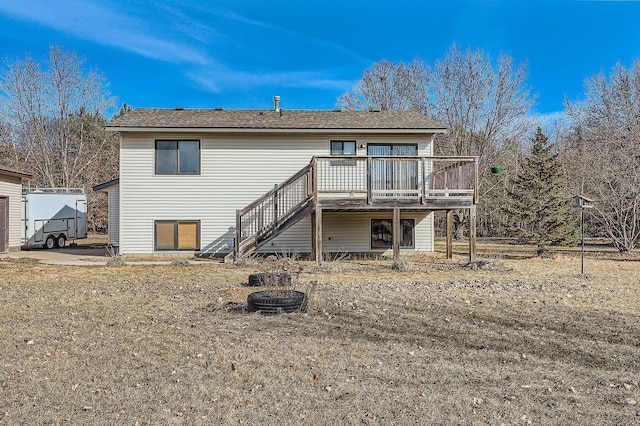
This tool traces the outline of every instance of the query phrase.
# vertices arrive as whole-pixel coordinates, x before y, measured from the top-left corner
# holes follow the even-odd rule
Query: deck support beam
[[[475,206],[469,209],[469,262],[471,263],[476,261],[476,232],[477,234],[476,227],[476,210]]]
[[[312,250],[314,254],[315,259],[318,264],[322,263],[323,258],[323,254],[322,239],[323,241],[322,226],[323,218],[322,209],[317,206],[312,214]]]
[[[449,209],[446,212],[446,259],[453,259],[453,210]]]
[[[315,209],[310,212],[311,232],[311,240],[310,255],[310,259],[316,260],[316,214]]]
[[[240,246],[242,234],[241,226],[242,222],[240,212],[240,210],[236,210],[236,222],[234,240],[234,260],[236,261],[240,260]],[[225,259],[226,261],[226,256]]]
[[[398,261],[400,257],[400,245],[401,235],[400,212],[400,208],[394,206],[393,212],[392,231],[392,235],[393,257],[394,261]]]

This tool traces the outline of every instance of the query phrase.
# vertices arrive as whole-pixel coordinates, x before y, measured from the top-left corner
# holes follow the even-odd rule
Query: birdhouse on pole
[[[581,208],[593,208],[593,200],[586,197],[582,195],[576,195],[574,199],[575,201],[574,207]]]

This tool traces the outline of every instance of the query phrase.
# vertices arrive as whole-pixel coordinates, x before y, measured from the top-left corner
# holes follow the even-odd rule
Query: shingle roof
[[[351,129],[422,130],[445,130],[444,126],[418,112],[410,111],[360,111],[318,110],[237,110],[203,109],[160,109],[138,108],[112,120],[107,127],[113,130],[128,130],[158,128],[239,129],[295,129],[299,130],[342,129]]]

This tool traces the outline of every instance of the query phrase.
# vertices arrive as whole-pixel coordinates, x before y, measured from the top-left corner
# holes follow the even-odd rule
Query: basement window
[[[393,229],[393,223],[392,219],[371,219],[371,250],[384,249],[391,249],[393,239],[392,235]],[[400,219],[400,229],[401,233],[400,240],[400,248],[409,249],[415,248],[414,237],[415,219]]]
[[[200,250],[200,245],[199,237],[200,233],[200,221],[163,221],[155,221],[155,242],[154,247],[156,251]]]
[[[200,174],[200,140],[156,140],[155,145],[155,171],[156,175],[195,175]]]

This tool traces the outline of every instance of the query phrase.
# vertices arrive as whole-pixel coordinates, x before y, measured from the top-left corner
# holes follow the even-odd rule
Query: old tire
[[[264,315],[275,315],[281,313],[306,312],[307,308],[307,298],[305,293],[293,290],[287,290],[279,291],[260,291],[249,294],[247,300],[247,308],[248,312],[259,312]]]
[[[43,245],[45,249],[51,249],[55,248],[56,244],[56,239],[51,235],[47,237],[47,238],[45,241],[44,245]]]
[[[247,285],[250,286],[291,286],[291,278],[290,274],[286,273],[256,273],[254,274],[250,274]]]
[[[56,238],[55,243],[56,247],[59,248],[64,248],[66,244],[66,238],[64,234],[61,234]]]

